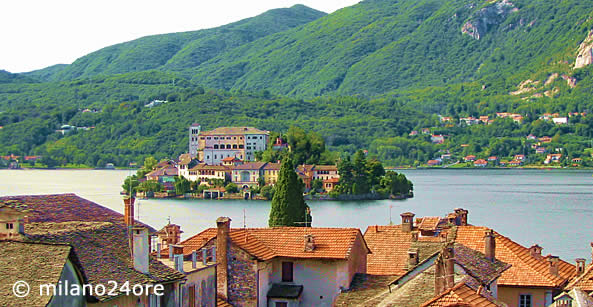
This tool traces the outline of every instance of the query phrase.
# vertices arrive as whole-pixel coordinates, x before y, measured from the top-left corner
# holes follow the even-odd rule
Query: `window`
[[[275,305],[275,307],[288,307],[288,303],[286,302],[276,302]]]
[[[293,262],[282,262],[282,281],[285,282],[292,282],[293,280]]]
[[[6,223],[6,229],[13,229],[14,227],[13,223]]]
[[[208,140],[212,139],[210,138],[212,137],[207,137]]]
[[[531,307],[532,305],[531,301],[532,295],[530,294],[521,294],[520,296],[519,303],[519,307]]]

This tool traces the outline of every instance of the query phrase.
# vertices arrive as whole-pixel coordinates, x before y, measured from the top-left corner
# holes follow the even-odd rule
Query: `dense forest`
[[[101,167],[108,163],[124,166],[130,163],[141,163],[148,155],[156,158],[175,157],[187,150],[189,124],[199,122],[206,131],[220,126],[246,125],[285,134],[293,127],[314,133],[308,141],[298,145],[299,137],[292,140],[295,146],[313,146],[324,140],[324,161],[348,156],[363,148],[388,166],[418,166],[447,152],[458,158],[466,155],[511,157],[516,154],[532,154],[529,162],[540,163],[546,155],[535,155],[533,144],[525,138],[529,135],[552,138],[544,145],[546,153],[561,152],[568,158],[582,158],[585,165],[591,165],[593,129],[593,69],[592,65],[575,67],[576,59],[591,53],[590,32],[593,28],[593,1],[505,1],[368,0],[328,15],[302,6],[270,11],[258,16],[214,29],[152,36],[105,48],[81,58],[70,65],[58,65],[25,74],[0,73],[0,155],[43,155],[42,164],[53,166],[69,164]],[[579,113],[560,126],[540,117],[547,112],[563,118],[574,112]],[[490,124],[465,125],[459,118],[489,116]],[[524,118],[518,122],[496,116],[501,112],[518,113]],[[274,152],[265,152],[260,155],[264,160],[274,160]],[[443,135],[444,143],[432,142],[431,135]],[[424,128],[427,134],[409,135]],[[453,119],[445,123],[439,115]]]

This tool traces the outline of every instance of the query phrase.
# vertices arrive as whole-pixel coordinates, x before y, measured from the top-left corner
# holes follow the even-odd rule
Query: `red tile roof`
[[[528,248],[526,248],[506,237],[496,233],[496,258],[504,262],[511,264],[511,268],[504,272],[498,281],[498,285],[509,286],[561,287],[568,279],[574,275],[575,269],[574,265],[568,263],[561,260],[559,262],[559,275],[557,276],[550,273],[548,262],[546,256],[539,259],[532,256]],[[456,232],[456,241],[468,247],[484,253],[484,233],[489,228],[474,226],[459,226]]]
[[[499,302],[488,296],[484,295],[484,291],[477,290],[471,287],[462,281],[452,288],[449,289],[427,302],[421,305],[421,307],[436,307],[459,306],[486,307],[490,307],[507,306],[504,304]]]
[[[408,250],[411,246],[411,241],[412,233],[401,231],[401,225],[396,225],[392,226],[369,226],[363,235],[371,252],[367,257],[367,274],[378,275],[404,275],[407,271]],[[417,241],[434,242],[439,242],[442,240],[438,237],[420,237]]]
[[[278,257],[325,259],[347,259],[355,242],[360,239],[364,244],[364,239],[358,228],[328,228],[280,227],[273,227],[271,228],[263,228],[231,229],[229,236],[232,242],[250,254],[262,260],[267,260]],[[192,251],[202,248],[205,244],[216,237],[217,228],[210,228],[177,244],[183,246],[184,255],[191,255]],[[314,238],[315,249],[311,252],[304,252],[304,234],[311,234]],[[168,257],[168,248],[161,250],[161,256]]]
[[[586,269],[584,273],[581,275],[572,279],[566,288],[568,289],[579,288],[584,291],[588,292],[592,292],[593,290],[593,264],[590,264]]]
[[[437,226],[439,223],[441,219],[440,217],[424,217],[419,224],[418,227],[419,230],[429,230],[433,231],[436,230]]]

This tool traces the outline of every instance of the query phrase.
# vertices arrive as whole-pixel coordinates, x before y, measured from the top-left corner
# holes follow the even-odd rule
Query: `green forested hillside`
[[[308,96],[342,94],[358,94],[375,95],[402,88],[420,88],[485,79],[497,79],[536,72],[543,66],[560,61],[574,62],[578,45],[586,36],[591,26],[590,16],[593,9],[593,1],[553,1],[535,0],[499,1],[434,0],[406,1],[367,0],[297,28],[270,36],[222,54],[200,66],[194,79],[209,86],[231,89],[268,89],[279,93]],[[462,33],[465,24],[475,26],[481,35],[479,39]],[[499,13],[501,2],[505,4]]]
[[[93,166],[113,162],[119,165],[142,161],[144,156],[173,157],[187,149],[187,125],[198,121],[206,130],[219,126],[246,125],[281,132],[295,125],[322,135],[330,150],[352,153],[363,147],[389,165],[420,165],[447,152],[458,158],[471,154],[484,158],[493,154],[510,160],[514,154],[530,154],[529,162],[542,163],[546,153],[561,152],[568,158],[583,158],[583,165],[593,166],[593,99],[593,65],[581,65],[593,60],[593,0],[534,1],[388,0],[367,0],[326,16],[303,6],[271,11],[259,16],[215,29],[150,37],[106,48],[82,58],[72,65],[56,66],[22,76],[0,71],[0,154],[42,155],[60,163],[82,163]],[[556,113],[556,117],[567,117],[574,112],[568,124],[558,125],[540,118],[545,113]],[[459,118],[487,116],[493,122],[465,127]],[[498,112],[515,112],[523,118],[521,122],[496,117]],[[544,145],[525,141],[528,134],[553,139]],[[63,134],[55,132],[65,124],[83,128]],[[430,134],[444,135],[444,144],[431,143]],[[155,100],[169,101],[153,108],[143,106]],[[452,117],[451,121],[441,122],[438,115]],[[426,134],[407,135],[425,128]],[[42,82],[38,79],[64,80]]]
[[[155,69],[163,71],[182,71],[189,70],[214,57],[219,54],[273,33],[280,32],[309,22],[325,15],[325,13],[300,5],[296,5],[290,8],[270,10],[260,15],[216,28],[196,31],[150,36],[127,42],[107,47],[80,58],[70,65],[57,67],[51,67],[27,74],[44,80],[69,80],[90,77],[97,75],[107,75]]]

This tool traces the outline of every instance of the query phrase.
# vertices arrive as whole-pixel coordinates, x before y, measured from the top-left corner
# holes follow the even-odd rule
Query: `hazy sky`
[[[12,72],[25,72],[61,63],[67,64],[84,55],[107,46],[148,35],[195,30],[219,26],[245,18],[254,16],[273,8],[289,7],[295,4],[302,4],[329,13],[343,7],[357,4],[360,0],[170,0],[93,0],[0,0],[0,68]]]

